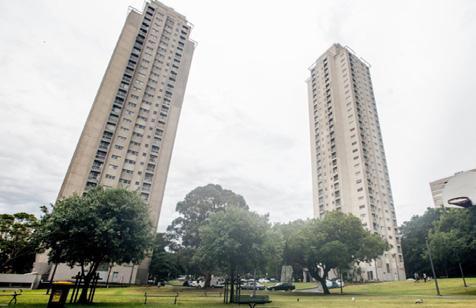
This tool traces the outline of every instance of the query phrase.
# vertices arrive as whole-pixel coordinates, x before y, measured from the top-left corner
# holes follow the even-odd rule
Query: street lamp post
[[[441,296],[437,279],[436,274],[434,267],[434,264],[433,264],[431,252],[428,241],[429,240],[425,239],[426,244],[429,256],[431,267],[433,275],[434,281],[435,281],[435,285],[438,297],[439,296]]]

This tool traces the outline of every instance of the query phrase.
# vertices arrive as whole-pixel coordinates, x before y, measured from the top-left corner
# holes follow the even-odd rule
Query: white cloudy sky
[[[261,213],[270,212],[272,221],[284,221],[312,216],[311,179],[306,87],[307,67],[335,41],[350,46],[370,63],[399,224],[432,204],[428,181],[476,166],[475,130],[476,48],[476,2],[472,1],[225,1],[163,0],[185,16],[195,25],[191,38],[199,42],[193,62],[170,170],[159,228],[163,230],[173,217],[176,202],[195,186],[218,183],[243,195],[253,209]],[[123,0],[97,1],[34,0],[14,1],[0,0],[0,212],[28,211],[38,213],[39,205],[54,202],[87,115],[126,16],[128,5],[141,9],[144,1]]]

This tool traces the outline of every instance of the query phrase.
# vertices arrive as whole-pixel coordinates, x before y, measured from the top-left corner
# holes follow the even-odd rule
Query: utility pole
[[[435,285],[438,297],[439,296],[441,296],[435,271],[434,266],[432,259],[431,251],[429,245],[427,238],[426,240],[426,244],[429,256],[431,267],[433,275],[434,281],[435,281]]]

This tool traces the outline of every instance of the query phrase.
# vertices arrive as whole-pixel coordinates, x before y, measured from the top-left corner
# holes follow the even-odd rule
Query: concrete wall
[[[0,287],[29,287],[32,289],[36,289],[39,284],[41,275],[39,274],[33,273],[30,273],[26,274],[0,274]]]

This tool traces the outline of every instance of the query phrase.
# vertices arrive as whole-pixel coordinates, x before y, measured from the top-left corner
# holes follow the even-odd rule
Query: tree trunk
[[[461,263],[461,262],[458,263],[459,265],[460,270],[464,285],[464,287],[468,287],[466,282],[463,270]]]
[[[234,286],[235,280],[234,276],[234,272],[232,269],[230,276],[230,299],[229,303],[234,303],[235,301],[235,290]]]
[[[327,286],[326,282],[326,278],[324,278],[317,276],[316,279],[320,282],[323,289],[324,294],[328,295],[331,294]]]
[[[204,288],[210,288],[211,278],[211,274],[207,272],[206,274],[205,272],[205,277]]]
[[[99,265],[99,261],[91,264],[90,270],[84,279],[84,283],[81,294],[78,300],[78,304],[89,304],[88,297],[88,292],[91,281],[94,276]]]
[[[319,271],[318,269],[317,271],[317,266],[313,265],[315,266],[308,266],[309,271],[312,276],[314,276],[317,281],[320,282],[323,290],[323,293],[327,295],[331,294],[326,284],[327,275],[329,270],[324,269],[323,273],[323,277],[320,276]]]
[[[343,294],[343,277],[341,269],[339,269],[340,279],[340,293]]]

